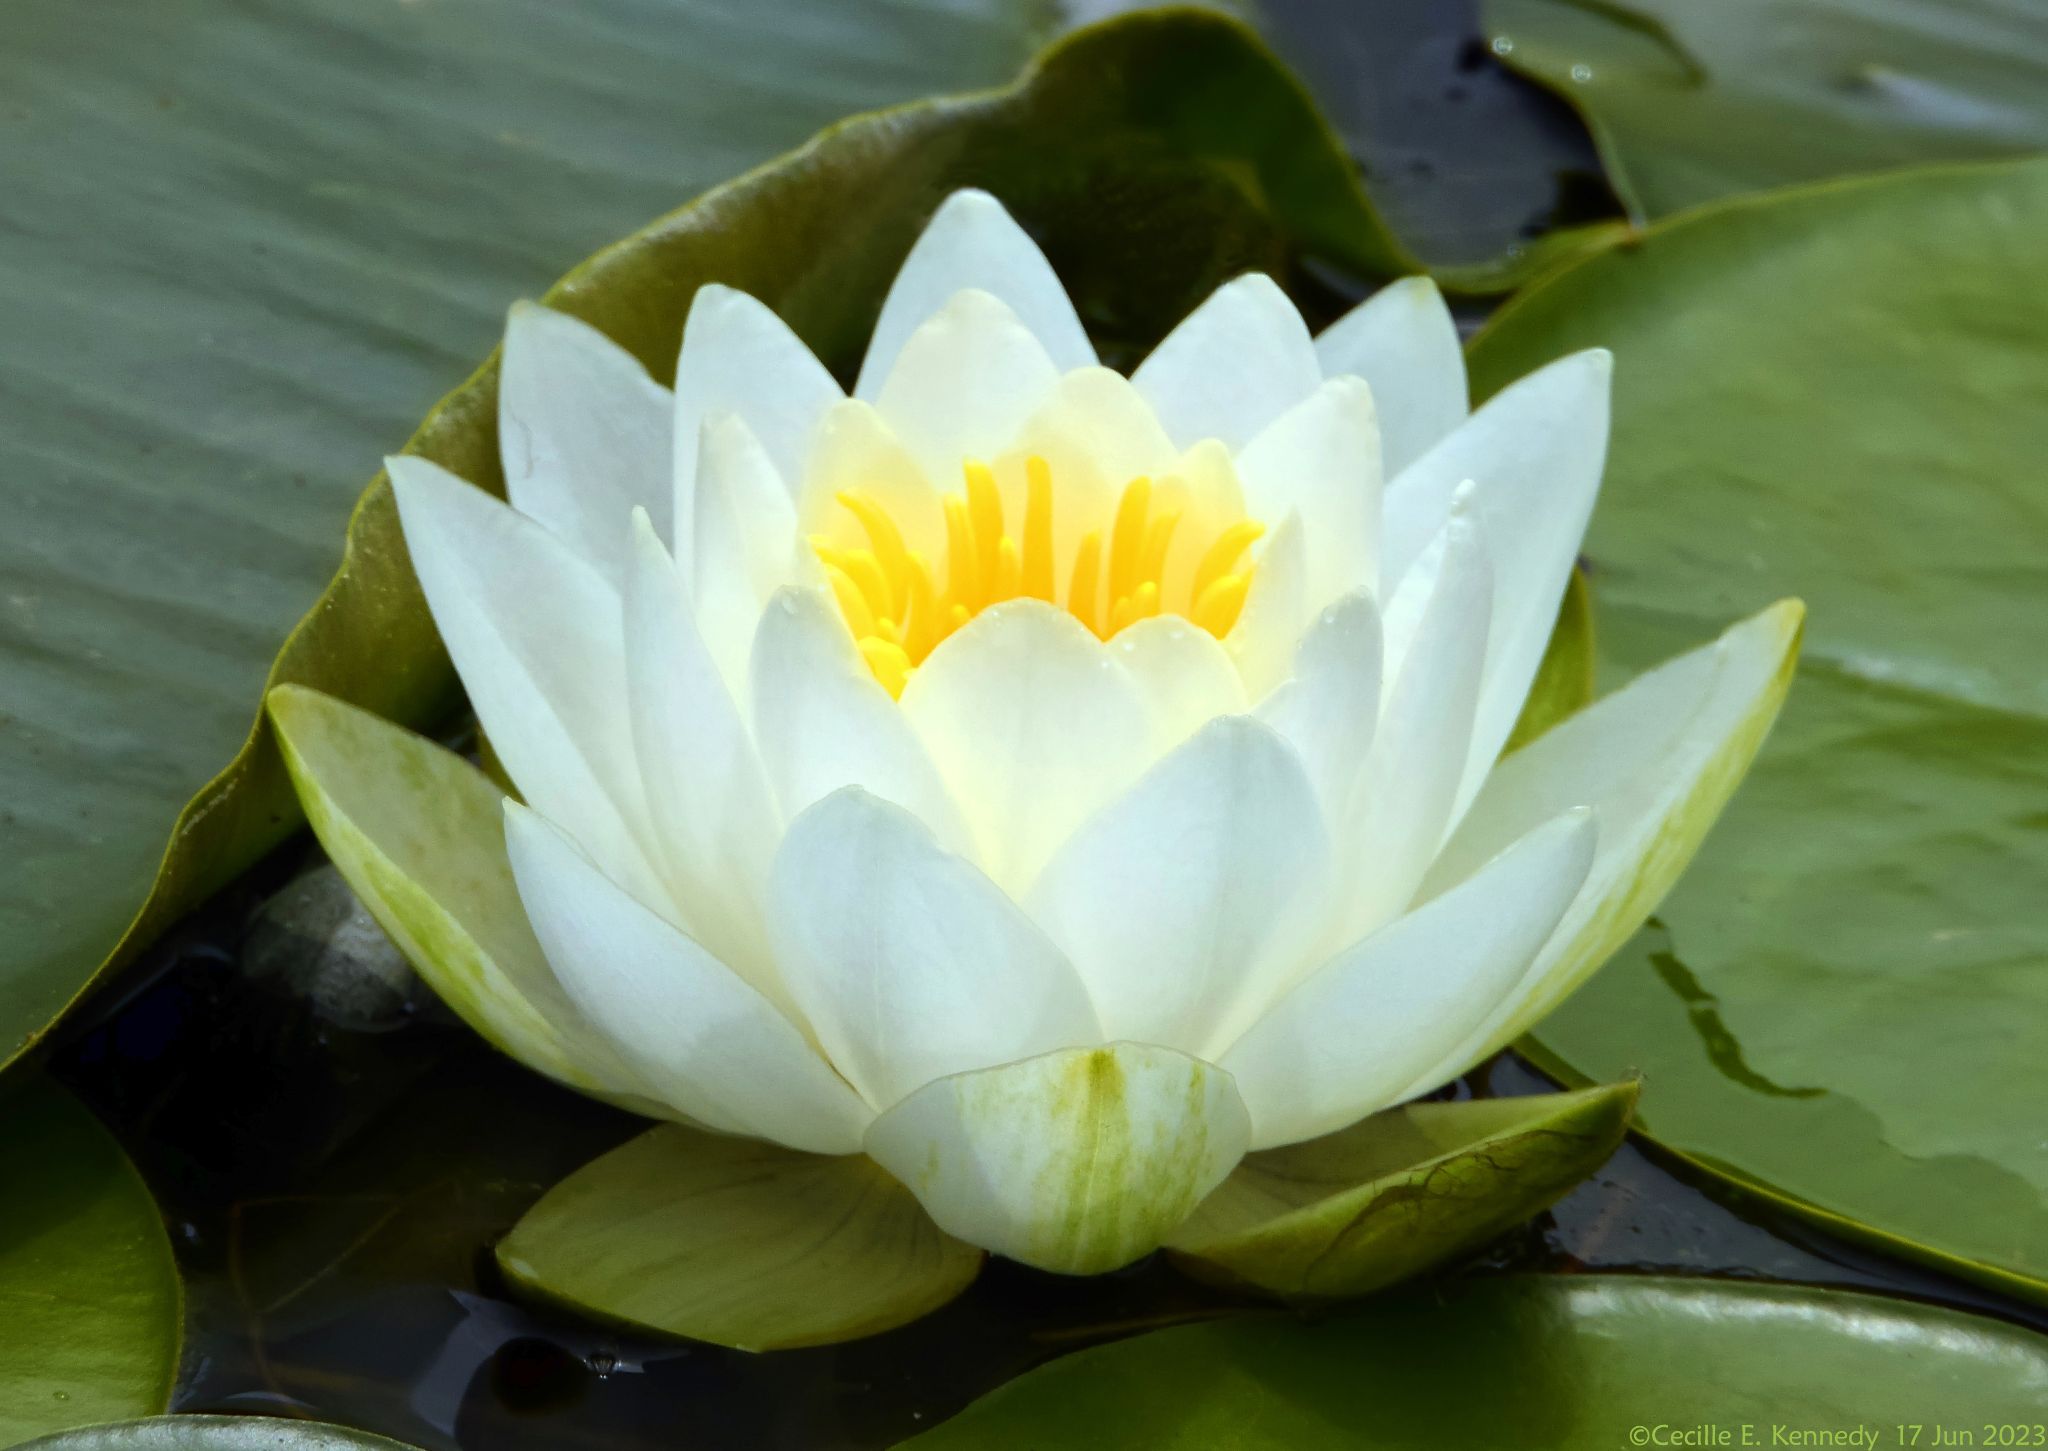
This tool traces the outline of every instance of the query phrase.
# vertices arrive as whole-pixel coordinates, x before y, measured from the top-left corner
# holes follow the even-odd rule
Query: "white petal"
[[[1075,971],[1039,928],[977,868],[939,846],[916,818],[853,787],[813,805],[793,823],[776,862],[772,889],[774,938],[785,975],[831,1059],[873,1106],[885,1109],[932,1079],[1101,1039],[1095,1013]]]
[[[1398,677],[1394,679],[1340,844],[1340,892],[1347,905],[1339,927],[1340,939],[1353,939],[1406,908],[1449,830],[1480,683],[1491,609],[1491,578],[1486,549],[1476,523],[1459,514],[1448,525],[1444,563]]]
[[[666,892],[648,849],[651,842],[628,719],[619,593],[601,573],[549,530],[426,460],[402,455],[386,460],[411,559],[435,622],[492,748],[527,801],[559,824],[643,901],[667,909]]]
[[[902,1181],[947,1233],[1032,1266],[1061,1273],[1090,1274],[1116,1269],[1152,1251],[1234,1167],[1244,1151],[1249,1129],[1245,1109],[1228,1075],[1209,1064],[1151,1045],[1120,1043],[1089,1049],[1075,1049],[931,1083],[877,1119],[867,1135],[866,1152]]]
[[[1152,754],[1162,755],[1188,738],[1198,727],[1220,716],[1242,714],[1247,705],[1242,681],[1225,647],[1206,631],[1177,616],[1156,616],[1138,621],[1118,633],[1110,644],[1113,655],[1137,686],[1153,719]]]
[[[814,1153],[847,1153],[858,1147],[869,1114],[860,1100],[777,1009],[691,939],[640,907],[536,813],[509,801],[506,816],[507,843],[519,891],[542,947],[571,999],[614,1042],[642,1079],[682,1113],[716,1130],[759,1136]]]
[[[695,486],[694,555],[687,568],[698,625],[735,697],[743,699],[753,638],[765,604],[782,586],[797,581],[800,547],[794,505],[765,450],[743,419],[730,412],[706,417],[699,433],[699,462]]]
[[[900,699],[902,714],[916,730],[974,833],[980,861],[1005,889],[1020,891],[1069,832],[1137,775],[1149,758],[1151,718],[1137,686],[1091,633],[1069,613],[1027,598],[987,609],[938,646],[912,676]]]
[[[1326,329],[1314,342],[1325,375],[1357,375],[1370,385],[1378,410],[1385,474],[1391,479],[1464,421],[1468,412],[1468,390],[1457,327],[1434,281],[1422,276],[1392,282]]]
[[[631,723],[640,771],[673,892],[694,935],[765,995],[782,998],[761,926],[766,880],[781,825],[764,772],[740,711],[698,631],[682,580],[644,513],[635,513],[635,550],[627,572],[624,615]]]
[[[893,281],[865,355],[855,393],[861,398],[875,398],[911,335],[961,291],[974,288],[1003,300],[1036,338],[1059,371],[1092,365],[1097,359],[1068,295],[1039,248],[991,194],[967,188],[952,194],[936,211]]]
[[[509,501],[517,510],[541,522],[616,579],[626,553],[628,521],[633,507],[645,507],[665,531],[671,516],[669,484],[673,399],[632,356],[582,320],[529,303],[514,304],[508,318],[498,393],[500,445]]]
[[[876,410],[941,489],[957,484],[964,459],[988,460],[1014,443],[1025,420],[1044,403],[1059,375],[1042,345],[1006,304],[984,291],[960,291],[911,335],[875,397]]]
[[[773,462],[789,493],[794,494],[818,419],[844,395],[823,365],[769,308],[748,294],[715,283],[698,289],[687,318],[676,371],[674,437],[675,556],[690,561],[696,551],[690,533],[696,514],[694,499],[699,425],[710,415],[727,411],[743,418]]]
[[[1296,750],[1330,820],[1338,819],[1351,808],[1353,789],[1367,760],[1378,720],[1382,674],[1380,619],[1370,596],[1362,593],[1347,596],[1324,610],[1298,646],[1292,677],[1264,700],[1256,713]]]
[[[1314,391],[1324,378],[1309,335],[1296,309],[1272,279],[1262,274],[1248,274],[1223,285],[1175,327],[1133,374],[1133,383],[1150,402],[1171,438],[1183,448],[1203,438],[1218,438],[1233,450],[1242,448],[1271,421]]]
[[[1265,998],[1263,983],[1292,969],[1329,890],[1329,847],[1316,796],[1290,748],[1262,724],[1240,715],[1214,721],[1144,775],[1133,788],[1080,828],[1053,857],[1027,897],[1028,910],[1072,959],[1100,1012],[1105,1037],[1156,1043],[1201,1055],[1232,1029],[1246,1001]]]
[[[782,591],[763,613],[752,655],[753,724],[756,741],[785,821],[844,786],[856,785],[917,815],[949,849],[960,850],[972,839],[934,763],[902,712],[862,659],[835,604],[820,590],[792,588]]]
[[[1307,545],[1301,516],[1290,514],[1257,545],[1255,573],[1242,612],[1224,642],[1239,670],[1248,700],[1260,701],[1287,676],[1298,641],[1309,618]]]
[[[1308,554],[1308,598],[1312,609],[1357,590],[1374,590],[1377,586],[1381,497],[1380,447],[1372,392],[1356,377],[1337,377],[1326,382],[1261,430],[1236,460],[1248,512],[1257,519],[1280,519],[1295,511],[1302,517]]]
[[[1279,1002],[1220,1059],[1237,1080],[1254,1120],[1253,1145],[1263,1148],[1305,1140],[1343,1127],[1416,1091],[1417,1076],[1488,1014],[1527,966],[1585,878],[1596,840],[1590,813],[1579,810],[1538,828],[1460,886],[1337,955]]]
[[[1568,805],[1590,804],[1600,816],[1600,844],[1588,880],[1541,954],[1507,1001],[1436,1069],[1443,1082],[1506,1044],[1544,1017],[1633,934],[1676,881],[1739,781],[1777,715],[1796,659],[1804,607],[1787,600],[1727,630],[1717,641],[1667,662],[1557,726],[1501,762],[1423,885],[1424,896],[1445,892],[1529,823]]]
[[[1488,660],[1455,814],[1462,815],[1510,734],[1544,651],[1597,494],[1605,457],[1610,415],[1612,356],[1597,348],[1556,361],[1511,385],[1397,479],[1387,493],[1386,577],[1396,581],[1449,511],[1462,483],[1471,481],[1470,505],[1484,526],[1494,562],[1495,594]]]

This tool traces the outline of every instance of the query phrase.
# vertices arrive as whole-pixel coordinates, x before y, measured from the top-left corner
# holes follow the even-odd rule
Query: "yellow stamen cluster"
[[[933,648],[983,610],[1005,600],[1028,597],[1062,606],[1105,640],[1134,622],[1161,613],[1178,614],[1220,639],[1229,632],[1242,609],[1253,571],[1244,554],[1264,528],[1248,518],[1222,527],[1192,566],[1176,572],[1169,594],[1169,554],[1182,519],[1181,509],[1154,506],[1154,486],[1146,476],[1132,479],[1123,490],[1107,529],[1090,530],[1078,541],[1061,593],[1053,529],[1054,487],[1046,460],[1033,456],[1026,461],[1026,500],[1020,538],[1008,531],[1000,492],[990,467],[974,460],[964,464],[965,493],[944,497],[944,568],[936,571],[923,553],[910,547],[885,507],[872,495],[855,488],[836,495],[865,535],[866,547],[840,547],[824,536],[812,540],[858,646],[878,679],[896,696]]]

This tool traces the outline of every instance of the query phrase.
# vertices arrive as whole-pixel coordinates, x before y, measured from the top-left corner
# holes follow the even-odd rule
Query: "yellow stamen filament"
[[[879,498],[857,488],[836,495],[857,525],[867,547],[846,546],[821,535],[811,540],[850,630],[877,681],[899,696],[914,671],[946,638],[990,606],[1023,596],[1062,606],[1101,639],[1163,612],[1176,614],[1221,639],[1241,614],[1255,567],[1244,556],[1264,527],[1253,520],[1236,520],[1218,529],[1189,574],[1179,565],[1169,598],[1169,563],[1185,516],[1177,507],[1153,511],[1154,483],[1144,476],[1128,481],[1103,527],[1091,528],[1078,539],[1061,600],[1054,517],[1057,493],[1051,469],[1041,457],[1024,459],[1024,496],[1020,535],[1010,534],[996,475],[986,463],[970,460],[963,465],[964,491],[942,499],[945,535],[939,566],[911,546]]]
[[[1093,632],[1101,634],[1101,627],[1096,606],[1097,588],[1101,571],[1102,535],[1098,529],[1087,533],[1080,542],[1070,584],[1067,606],[1070,612]]]
[[[1197,599],[1190,617],[1194,623],[1219,638],[1228,633],[1240,614],[1251,582],[1250,573],[1228,575],[1211,583]]]

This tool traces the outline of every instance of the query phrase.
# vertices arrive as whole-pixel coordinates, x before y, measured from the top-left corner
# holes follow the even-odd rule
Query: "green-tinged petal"
[[[492,1044],[529,1066],[582,1091],[638,1101],[638,1083],[570,1003],[546,963],[516,891],[505,849],[502,793],[481,772],[453,753],[382,719],[302,686],[281,686],[269,693],[268,706],[293,780],[313,830],[356,894],[437,994]]]
[[[957,1296],[978,1274],[983,1253],[940,1232],[910,1194],[865,1156],[826,1157],[664,1125],[599,1158],[556,1186],[525,1215],[496,1252],[501,1268],[526,1291],[605,1317],[745,1350],[764,1350],[839,1342],[882,1331],[921,1317]]]
[[[1798,601],[1784,601],[1727,630],[1720,638],[1647,673],[1500,764],[1422,887],[1425,900],[1459,880],[1526,828],[1569,803],[1593,806],[1600,826],[1599,847],[1585,885],[1530,970],[1479,1032],[1412,1086],[1418,1092],[1445,1080],[1518,1037],[1571,993],[1642,925],[1686,867],[1749,767],[1779,711],[1796,663],[1804,611]]]
[[[1519,1098],[1415,1104],[1393,1109],[1320,1139],[1250,1155],[1167,1242],[1177,1263],[1196,1276],[1288,1297],[1327,1298],[1365,1294],[1454,1259],[1549,1206],[1604,1161],[1620,1143],[1637,1098],[1637,1084],[1630,1082],[1575,1092]]]
[[[1584,568],[1574,568],[1549,641],[1517,721],[1503,750],[1503,754],[1519,749],[1593,701],[1595,686],[1595,631],[1591,590]]]
[[[340,1426],[316,1422],[248,1416],[191,1415],[159,1417],[91,1427],[39,1439],[20,1447],[18,1451],[417,1451],[410,1444]]]
[[[942,1228],[961,1238],[1032,1266],[1062,1273],[1087,1274],[1112,1270],[1153,1251],[1233,1168],[1248,1146],[1249,1118],[1228,1074],[1208,1063],[1151,1045],[1118,1043],[1072,1049],[930,1083],[878,1118],[867,1136],[867,1151],[908,1186]]]
[[[0,1317],[0,1445],[111,1418],[159,1412],[166,1407],[176,1378],[182,1329],[182,1296],[170,1246],[153,1199],[116,1142],[84,1108],[46,1080],[33,1079],[0,1100]]]
[[[1802,1433],[1777,1445],[1910,1445],[1911,1427],[2037,1423],[2048,1396],[2048,1341],[2026,1329],[1951,1309],[1826,1289],[1640,1276],[1585,1275],[1482,1278],[1377,1301],[1337,1318],[1240,1317],[1160,1331],[1063,1357],[1010,1383],[906,1446],[931,1451],[1593,1451],[1653,1444],[1713,1446],[1701,1430],[1725,1429],[1728,1447],[1772,1445],[1773,1426]]]

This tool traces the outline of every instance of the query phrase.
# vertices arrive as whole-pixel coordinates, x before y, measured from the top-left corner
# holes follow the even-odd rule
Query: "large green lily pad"
[[[1026,0],[814,0],[774,5],[454,0],[368,9],[334,0],[255,10],[229,0],[112,0],[86,28],[62,0],[18,0],[0,9],[0,189],[23,224],[0,236],[0,448],[11,527],[0,540],[0,662],[11,687],[0,725],[0,1062],[30,1046],[105,962],[117,963],[298,824],[297,807],[257,704],[267,683],[303,682],[410,725],[433,724],[452,709],[455,686],[411,579],[385,484],[375,482],[351,519],[340,573],[322,596],[353,482],[493,340],[504,308],[578,254],[850,109],[1009,75],[1053,12]],[[691,293],[712,279],[748,288],[778,307],[829,361],[848,363],[917,228],[945,191],[969,183],[993,189],[1038,232],[1112,354],[1148,344],[1211,286],[1247,266],[1285,271],[1294,245],[1363,277],[1418,270],[1359,188],[1351,165],[1298,85],[1240,24],[1210,12],[1132,16],[1075,34],[1012,88],[860,119],[613,246],[560,284],[551,301],[602,326],[666,378]],[[497,480],[492,367],[446,398],[408,446],[483,484]],[[1451,270],[1452,285],[1491,288],[1585,238],[1560,235],[1514,264]]]
[[[1805,658],[1782,721],[1733,806],[1651,929],[1536,1034],[1535,1054],[1568,1080],[1606,1081],[1629,1067],[1647,1075],[1641,1127],[1667,1147],[1839,1225],[2033,1296],[2048,1297],[2048,1159],[2040,1123],[2048,1082],[2048,676],[2040,647],[2048,602],[2048,293],[2048,162],[1934,168],[1719,206],[1667,223],[1524,294],[1473,345],[1475,387],[1483,396],[1543,357],[1598,341],[1616,351],[1616,424],[1605,492],[1589,537],[1604,670],[1636,670],[1774,597],[1797,592],[1811,605]]]
[[[0,1101],[0,1445],[81,1425],[164,1410],[176,1376],[182,1336],[182,1295],[170,1247],[152,1197],[121,1150],[93,1116],[61,1090],[39,1078],[14,1087]]]
[[[1085,1446],[1094,1451],[1601,1451],[1634,1445],[1900,1445],[1900,1425],[1920,1427],[1919,1445],[1934,1444],[1934,1426],[1982,1437],[1985,1424],[2033,1424],[2048,1396],[2048,1339],[2007,1325],[1921,1305],[1797,1287],[1674,1279],[1587,1276],[1482,1280],[1427,1296],[1381,1300],[1347,1316],[1313,1324],[1271,1318],[1231,1320],[1163,1331],[1060,1359],[992,1393],[949,1422],[905,1444],[925,1450],[1026,1451]],[[1774,1430],[1847,1434],[1862,1427],[1863,1440],[1773,1440]],[[1671,1438],[1724,1429],[1727,1441]]]
[[[2048,148],[2048,22],[2037,0],[1484,0],[1495,54],[1564,97],[1587,121],[1614,187],[1637,215],[1660,216],[1725,195],[1920,162],[1998,157]]]

